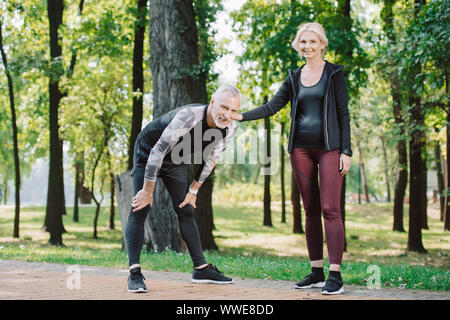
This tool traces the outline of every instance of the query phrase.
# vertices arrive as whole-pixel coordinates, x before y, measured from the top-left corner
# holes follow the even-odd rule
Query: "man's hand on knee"
[[[153,200],[153,191],[155,186],[155,182],[145,180],[143,188],[136,194],[132,201],[133,212],[136,212],[143,209],[144,208],[148,205],[152,206]]]
[[[184,207],[186,204],[190,204],[191,205],[195,208],[196,208],[196,199],[197,199],[196,195],[190,192],[188,192],[185,197],[184,201],[179,205],[180,208]]]

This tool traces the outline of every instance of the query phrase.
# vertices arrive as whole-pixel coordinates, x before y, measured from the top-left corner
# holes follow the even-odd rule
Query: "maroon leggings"
[[[340,213],[340,197],[343,178],[339,171],[339,163],[340,155],[337,149],[327,152],[323,149],[310,149],[294,148],[290,156],[292,168],[302,197],[303,204],[306,214],[306,220],[305,224],[307,245],[310,261],[320,260],[323,259],[323,236],[321,216],[321,211],[323,211],[326,240],[330,264],[341,264],[344,247],[344,231],[342,219]],[[318,179],[320,177],[320,189]]]

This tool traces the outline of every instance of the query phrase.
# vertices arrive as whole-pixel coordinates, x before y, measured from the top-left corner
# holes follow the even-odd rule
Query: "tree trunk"
[[[192,1],[170,0],[150,0],[149,20],[150,26],[150,65],[152,73],[153,87],[153,117],[156,118],[177,107],[191,103],[207,103],[206,78],[203,73],[196,75],[198,70],[200,70],[197,44],[198,38]],[[175,213],[172,207],[170,197],[161,180],[157,179],[154,195],[154,202],[152,206],[149,222],[151,231],[153,245],[164,251],[168,243],[164,243],[164,239],[172,241],[169,246],[176,250],[181,249],[180,237],[170,237],[175,231],[178,235],[178,225]],[[196,215],[209,215],[212,220],[212,208],[209,191],[205,187],[205,192],[199,193],[197,204],[201,204],[202,210],[196,210]],[[203,229],[198,226],[201,238],[206,239],[212,237],[210,229]],[[203,208],[211,208],[211,210],[203,211]]]
[[[446,115],[447,115],[446,124],[446,152],[447,158],[445,167],[446,175],[445,182],[446,188],[444,206],[444,230],[450,230],[450,102],[447,102]],[[448,67],[445,70],[445,84],[447,98],[449,95],[449,76]]]
[[[70,63],[69,68],[67,71],[67,76],[70,80],[71,79],[74,73],[76,63],[77,59],[77,49],[75,44],[72,44],[72,54]],[[78,8],[78,17],[81,17],[84,5],[84,0],[80,0]],[[77,218],[78,220],[78,202],[79,192],[75,191],[76,195],[75,193],[76,208],[77,212],[76,211]],[[68,96],[68,92],[67,89],[61,92],[61,98],[66,97]],[[65,215],[66,213],[65,202],[65,193],[63,192],[63,196],[64,210],[63,214]],[[63,165],[63,161],[61,161],[61,174],[63,177],[64,170]],[[61,150],[63,150],[63,140],[61,140]],[[60,187],[64,190],[64,184]]]
[[[361,201],[361,167],[359,164],[358,169],[358,204],[359,204],[363,203]]]
[[[81,151],[79,155],[80,167],[81,173],[80,182],[79,199],[81,204],[91,204],[92,201],[91,194],[88,188],[84,185],[85,179],[85,167],[84,163],[85,163],[84,155],[84,151]]]
[[[303,234],[304,232],[302,224],[301,213],[301,207],[300,200],[301,198],[299,190],[296,181],[294,173],[292,171],[291,176],[291,201],[293,209],[293,233],[296,233]]]
[[[136,93],[133,97],[133,108],[131,134],[129,142],[128,157],[128,170],[131,170],[133,166],[133,159],[135,142],[139,133],[140,133],[143,119],[143,100],[144,86],[143,63],[143,54],[144,48],[145,30],[147,22],[147,0],[137,0],[137,8],[136,19],[134,28],[135,34],[134,40],[133,57],[133,92]]]
[[[108,166],[110,185],[110,211],[109,226],[110,230],[114,230],[115,228],[114,220],[115,214],[115,180],[114,173],[112,167],[112,162],[111,155],[108,147],[107,154],[108,162]]]
[[[407,148],[405,140],[405,135],[404,122],[402,112],[402,95],[400,91],[400,80],[398,74],[394,73],[388,75],[389,79],[393,104],[392,104],[395,123],[399,130],[400,139],[397,145],[398,163],[399,175],[395,187],[393,214],[393,231],[405,232],[403,224],[403,214],[404,200],[407,184],[408,167],[407,160]],[[381,14],[384,24],[383,28],[388,38],[388,45],[395,46],[397,41],[393,24],[394,15],[393,12],[393,8],[397,0],[385,0]]]
[[[79,205],[78,207],[81,185],[80,187],[81,171],[81,166],[80,162],[78,158],[78,154],[77,154],[74,165],[75,169],[75,176],[74,205],[73,221],[75,222],[79,222]]]
[[[423,215],[426,208],[423,195],[424,187],[426,192],[426,164],[422,156],[422,151],[425,147],[425,137],[423,129],[424,125],[424,112],[420,97],[414,90],[414,86],[416,75],[420,73],[421,69],[421,65],[416,65],[410,70],[409,77],[409,81],[408,86],[409,90],[410,124],[411,130],[410,135],[411,139],[409,144],[410,146],[410,193],[409,216],[408,245],[407,250],[423,253],[427,252],[424,247],[422,241],[422,231]],[[415,0],[415,16],[416,18],[422,4],[424,6],[424,0]]]
[[[8,181],[5,175],[4,186],[3,204],[5,205],[7,204],[8,192]]]
[[[59,81],[62,71],[62,62],[60,58],[62,57],[61,37],[58,33],[59,26],[62,24],[64,5],[62,0],[47,0],[50,37],[50,42],[51,70],[49,74],[49,99],[50,103],[49,114],[50,146],[50,160],[46,213],[44,227],[50,234],[49,244],[59,246],[63,245],[62,238],[62,234],[64,231],[62,216],[65,210],[62,168],[62,145],[59,136],[58,111],[59,105],[62,95],[59,86]]]
[[[428,175],[427,173],[428,169],[426,165],[427,161],[427,154],[426,152],[422,152],[422,161],[423,179],[421,184],[420,184],[422,192],[420,193],[422,197],[422,205],[423,205],[421,217],[421,225],[422,229],[426,229],[427,230],[429,229],[428,224],[427,214],[428,210],[427,211],[428,206],[427,189],[427,179]],[[426,136],[425,131],[421,132],[421,141],[423,141],[422,146],[422,150],[426,150]]]
[[[393,99],[393,110],[395,122],[399,127],[401,139],[397,144],[398,166],[399,173],[395,188],[393,215],[393,231],[405,232],[403,221],[404,209],[404,199],[408,181],[407,144],[403,137],[405,137],[405,131],[401,109],[400,93],[395,89],[396,85],[391,80],[391,88]]]
[[[263,225],[272,227],[271,210],[271,200],[270,187],[271,177],[270,173],[271,167],[270,169],[271,163],[271,141],[270,134],[271,130],[270,125],[270,117],[264,118],[265,128],[265,143],[264,166],[264,214]],[[265,104],[267,101],[267,97],[265,97]]]
[[[441,164],[443,179],[443,188],[442,192],[443,196],[443,207],[442,212],[440,217],[440,221],[444,222],[444,218],[446,209],[446,191],[447,193],[446,179],[447,175],[446,170],[446,161],[441,152]]]
[[[450,109],[448,109],[447,112],[447,127],[446,131],[447,139],[446,145],[447,151],[447,162],[446,166],[447,170],[446,179],[446,194],[444,204],[444,230],[450,230],[450,153],[449,155],[450,149]]]
[[[94,228],[93,237],[94,239],[98,239],[97,228],[98,220],[100,209],[100,203],[94,200],[96,204],[95,214],[94,219]],[[95,199],[94,196],[93,199]]]
[[[11,114],[11,119],[14,154],[15,176],[15,212],[13,232],[13,237],[19,238],[20,207],[20,183],[21,185],[20,172],[19,154],[18,143],[18,133],[16,117],[16,111],[15,104],[13,83],[11,75],[8,66],[6,54],[4,50],[3,44],[2,27],[2,20],[0,17],[0,48],[3,64],[7,78],[9,95]]]
[[[435,165],[435,169],[437,174],[438,189],[440,208],[440,221],[443,221],[444,215],[445,198],[444,193],[445,188],[442,161],[442,156],[441,149],[439,141],[435,141],[434,146]],[[440,130],[436,127],[434,127],[436,133]]]
[[[387,191],[387,202],[391,203],[391,195],[389,177],[389,172],[388,161],[387,157],[385,140],[383,135],[380,136],[380,137],[382,144],[383,153],[384,163],[384,168],[385,176]]]
[[[285,156],[284,141],[284,134],[286,122],[282,121],[281,124],[280,150],[280,172],[281,194],[281,223],[286,223],[286,206],[285,185],[285,164],[284,160]]]
[[[358,149],[360,158],[360,165],[362,178],[362,182],[364,190],[365,197],[366,199],[366,203],[370,203],[368,188],[367,183],[366,175],[365,171],[364,162],[363,156],[359,141],[358,140],[357,145]]]
[[[440,221],[443,221],[445,200],[444,194],[443,196],[445,186],[444,185],[444,177],[442,167],[441,159],[442,157],[441,152],[440,145],[439,141],[435,141],[434,146],[435,165],[435,169],[437,174],[438,190],[439,195],[440,211]],[[436,126],[435,128],[435,132],[438,132],[439,130]]]
[[[79,206],[80,190],[83,186],[83,181],[80,182],[81,176],[81,170],[80,166],[81,166],[80,162],[78,158],[78,154],[77,152],[75,163],[75,167],[76,175],[75,173],[74,208],[73,221],[78,223],[79,219]],[[77,59],[77,49],[73,46],[71,60],[68,72],[68,78],[72,78],[74,72]],[[78,16],[81,17],[84,5],[84,0],[80,0],[78,10]],[[63,97],[68,95],[67,89],[62,93]]]
[[[193,8],[192,1],[172,0],[150,0],[150,64],[152,72],[153,88],[153,116],[156,118],[179,106],[191,103],[207,103],[206,81],[204,77],[192,75],[194,69],[199,68],[198,48],[197,44],[198,38]]]
[[[410,146],[410,194],[409,217],[408,250],[425,253],[426,251],[422,243],[422,234],[421,232],[423,220],[423,211],[425,207],[423,200],[423,184],[426,183],[426,175],[425,164],[422,158],[422,149],[425,144],[421,141],[422,135],[419,129],[415,129],[417,125],[420,129],[423,125],[424,117],[421,108],[419,97],[414,97],[410,99],[412,108],[411,111],[411,116],[412,128]]]

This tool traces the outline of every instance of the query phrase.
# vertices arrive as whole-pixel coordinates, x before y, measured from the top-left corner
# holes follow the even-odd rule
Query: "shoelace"
[[[141,279],[146,280],[142,273],[137,273],[133,274],[133,272],[131,275],[134,281],[134,279],[136,279],[143,278]]]
[[[214,265],[210,264],[210,266],[209,264],[210,268],[216,271],[221,274],[222,274],[222,272],[218,270],[218,268]]]

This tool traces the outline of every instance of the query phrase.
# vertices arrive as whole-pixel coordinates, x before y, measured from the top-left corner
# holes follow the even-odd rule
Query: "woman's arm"
[[[286,105],[290,98],[289,92],[290,88],[290,80],[288,75],[283,84],[272,99],[267,103],[261,106],[246,112],[245,112],[238,116],[236,120],[240,121],[244,121],[255,120],[272,116],[278,112]]]
[[[348,96],[344,73],[342,69],[336,74],[335,79],[334,85],[336,102],[337,114],[340,126],[341,136],[341,145],[340,149],[341,153],[347,154],[348,156],[352,156],[351,142],[350,123],[348,105]]]

